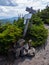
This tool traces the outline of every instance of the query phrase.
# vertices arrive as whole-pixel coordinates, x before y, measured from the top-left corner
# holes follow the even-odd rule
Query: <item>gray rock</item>
[[[21,51],[21,56],[24,56],[28,54],[28,51],[29,47],[27,42],[22,48]]]
[[[27,42],[31,43],[33,41],[31,39]]]
[[[22,47],[24,45],[25,41],[24,39],[19,39],[17,43],[17,46]]]
[[[32,42],[31,38],[28,42],[29,47],[32,47],[31,42],[32,44]]]
[[[28,56],[35,56],[35,47],[34,49],[33,47],[29,49],[28,52]]]
[[[24,55],[33,56],[35,55],[35,48],[31,47],[29,50],[29,45],[27,44],[25,45],[24,46],[21,50],[21,56],[26,56]]]
[[[21,56],[25,56],[29,53],[24,49],[22,49],[21,52]]]
[[[27,42],[23,47],[24,49],[28,50],[29,48],[29,46]]]

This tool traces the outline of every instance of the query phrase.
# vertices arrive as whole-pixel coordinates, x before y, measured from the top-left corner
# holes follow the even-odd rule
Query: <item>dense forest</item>
[[[24,38],[26,41],[26,42],[30,39],[32,39],[32,41],[31,45],[34,47],[40,46],[45,43],[48,35],[48,31],[49,30],[45,29],[44,24],[48,24],[49,26],[49,7],[48,6],[43,10],[39,11],[38,9],[38,12],[36,14],[32,15],[31,19],[30,20],[27,32],[26,37]],[[16,20],[13,21],[13,23],[6,22],[4,25],[1,21],[0,24],[0,53],[5,54],[3,53],[7,53],[9,49],[13,47],[14,44],[15,46],[15,42],[17,45],[17,41],[22,38],[23,38],[23,33],[25,25],[24,24],[24,19],[23,18],[19,18],[16,22]]]

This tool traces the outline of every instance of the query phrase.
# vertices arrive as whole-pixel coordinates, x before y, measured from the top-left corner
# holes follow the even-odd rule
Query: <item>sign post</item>
[[[24,23],[25,25],[23,37],[25,37],[27,32],[28,27],[30,18],[31,18],[32,14],[35,14],[37,12],[31,8],[33,7],[29,8],[27,6],[26,11],[30,12],[28,13],[30,14],[26,14],[24,17]]]

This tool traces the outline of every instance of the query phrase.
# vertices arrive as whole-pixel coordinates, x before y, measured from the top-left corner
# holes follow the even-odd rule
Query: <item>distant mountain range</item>
[[[18,19],[18,17],[12,17],[12,18],[0,19],[0,21],[4,23],[9,22],[13,23],[14,19],[15,20],[17,21]]]
[[[14,6],[17,5],[15,6],[19,5],[15,3],[14,0],[0,0],[0,5],[3,6]]]

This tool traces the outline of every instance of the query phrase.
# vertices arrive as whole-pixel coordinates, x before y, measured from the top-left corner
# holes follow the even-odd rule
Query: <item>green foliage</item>
[[[29,36],[29,39],[32,39],[32,46],[36,47],[41,45],[44,44],[47,38],[47,31],[48,33],[47,29],[43,28],[45,27],[41,25],[39,26],[35,25],[31,25],[33,26],[28,30],[27,35],[28,38]]]
[[[33,15],[32,16],[30,20],[31,23],[32,21],[31,25],[32,23],[31,27],[30,24],[25,38],[28,40],[28,39],[32,39],[32,46],[36,47],[39,46],[40,46],[45,43],[48,35],[48,33],[47,29],[44,28],[44,24],[42,20],[37,14],[37,13]]]
[[[43,22],[41,18],[35,14],[33,15],[32,16],[31,20],[32,24],[41,25],[43,25]]]
[[[23,18],[19,18],[18,21],[16,21],[14,20],[13,24],[19,28],[21,28],[23,31],[24,27],[24,19]]]
[[[45,9],[40,12],[37,13],[37,17],[38,15],[41,19],[42,17],[42,20],[45,22],[43,23],[49,24],[49,19],[48,21],[49,17],[49,7],[48,5]]]
[[[8,51],[8,49],[10,49],[15,42],[16,44],[16,41],[22,37],[22,30],[23,29],[19,28],[13,24],[6,23],[5,25],[4,23],[4,25],[0,27],[0,52],[3,52],[4,53]]]
[[[49,24],[49,19],[45,19],[45,23],[48,24]]]

